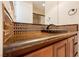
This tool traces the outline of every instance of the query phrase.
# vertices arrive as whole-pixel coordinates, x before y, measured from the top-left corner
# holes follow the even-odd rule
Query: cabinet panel
[[[74,57],[78,51],[78,44],[74,45]]]
[[[73,52],[74,46],[74,42],[73,44],[74,40],[74,35],[73,37],[66,39],[68,40],[67,44],[68,42],[68,52],[67,56],[71,57],[74,56],[74,50]]]
[[[52,55],[53,50],[51,49],[54,47],[50,46],[39,50],[27,55],[24,56],[26,56],[39,57],[51,57]]]
[[[53,56],[57,57],[55,56],[59,57],[63,57],[67,56],[67,40],[66,40],[59,42],[53,45],[54,51],[53,55],[54,54]]]
[[[77,34],[74,38],[74,44],[78,42],[78,37]]]

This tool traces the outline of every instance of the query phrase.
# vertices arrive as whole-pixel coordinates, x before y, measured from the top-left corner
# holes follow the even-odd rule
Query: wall
[[[79,20],[78,22],[79,18],[79,1],[77,2],[71,2],[67,1],[69,2],[59,2],[59,24],[79,24]],[[73,8],[77,8],[77,13],[75,15],[69,16],[68,13],[69,10]]]
[[[53,24],[51,23],[56,24],[57,24],[57,19],[58,21],[57,14],[57,2],[55,1],[49,1],[45,2],[45,24]],[[50,21],[49,19],[50,16]]]
[[[17,22],[30,23],[32,23],[34,21],[32,20],[33,18],[32,14],[33,12],[32,8],[33,9],[32,7],[32,3],[31,2],[23,1],[19,1],[21,2],[18,1],[14,2],[15,13],[16,21]]]
[[[78,22],[79,18],[79,2],[75,1],[77,2],[73,1],[74,2],[70,1],[61,1],[59,2],[54,1],[50,2],[46,2],[46,4],[45,8],[46,6],[45,11],[46,9],[45,14],[46,12],[45,16],[46,14],[45,24],[48,24],[49,17],[48,19],[49,16],[51,20],[49,23],[58,24],[79,24],[79,20]],[[77,8],[78,10],[76,14],[72,16],[69,16],[68,13],[69,9],[71,9],[72,8]],[[49,5],[50,8],[48,8]]]
[[[3,40],[3,25],[2,14],[2,2],[0,0],[0,56],[2,56],[2,54],[3,48],[2,50],[3,46],[2,48]]]

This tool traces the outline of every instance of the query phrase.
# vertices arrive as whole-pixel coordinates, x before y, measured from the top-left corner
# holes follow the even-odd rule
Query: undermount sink
[[[63,29],[48,29],[44,30],[40,30],[43,32],[54,33],[58,33],[69,32],[67,30]]]
[[[40,31],[44,32],[53,33],[60,33],[69,32],[65,29],[63,29],[57,28],[57,26],[53,24],[51,24],[47,26],[42,30]]]

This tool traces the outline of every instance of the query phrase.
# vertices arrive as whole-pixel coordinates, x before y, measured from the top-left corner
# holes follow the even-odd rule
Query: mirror
[[[45,2],[43,1],[36,2],[38,1],[34,2],[33,3],[33,24],[44,24],[45,20]]]
[[[34,2],[30,1],[29,2],[25,1],[15,1],[13,2],[14,4],[15,18],[15,20],[13,21],[17,22],[26,23],[39,24],[44,24],[45,22],[45,2],[43,1],[32,1]]]

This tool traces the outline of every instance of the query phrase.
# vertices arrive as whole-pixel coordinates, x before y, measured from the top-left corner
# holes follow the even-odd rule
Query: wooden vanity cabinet
[[[46,47],[31,53],[27,55],[24,56],[31,56],[34,57],[32,56],[36,57],[40,57],[38,56],[43,57],[72,57],[76,55],[74,55],[74,51],[75,47],[74,49],[74,44],[75,40],[74,42],[76,36],[74,36],[66,39],[55,43],[50,46]],[[76,37],[76,39],[77,39],[77,38]],[[77,51],[77,50],[76,49],[76,51]]]

